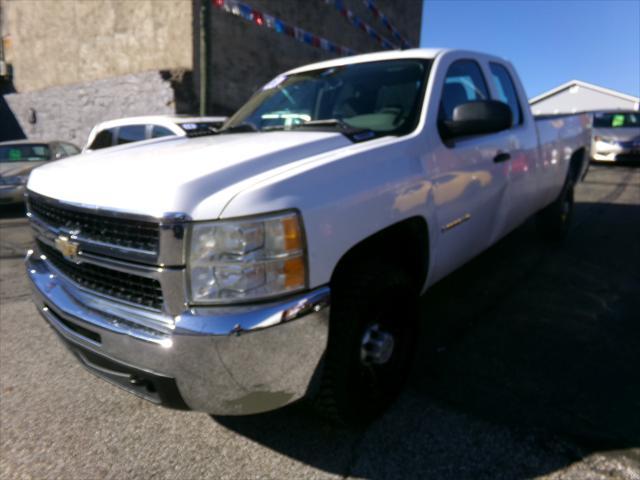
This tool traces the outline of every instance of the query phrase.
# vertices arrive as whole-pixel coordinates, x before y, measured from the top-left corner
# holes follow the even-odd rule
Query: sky
[[[421,47],[461,48],[485,52],[504,58],[513,63],[519,74],[529,99],[573,79],[584,81],[640,97],[640,0],[424,0],[421,39]]]

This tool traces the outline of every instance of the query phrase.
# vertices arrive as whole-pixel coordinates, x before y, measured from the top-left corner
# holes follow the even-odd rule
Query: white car
[[[534,118],[513,66],[500,58],[470,51],[419,49],[376,53],[327,61],[288,71],[261,88],[216,134],[200,138],[175,138],[131,148],[60,161],[34,170],[28,182],[28,210],[37,245],[25,261],[40,313],[89,370],[131,392],[161,405],[225,415],[251,414],[274,409],[308,396],[328,415],[343,422],[365,422],[381,412],[398,393],[410,367],[418,329],[418,295],[536,214],[544,235],[560,239],[570,226],[574,187],[586,167],[588,114]]]
[[[597,162],[615,162],[640,164],[640,111],[611,111],[609,112],[598,112],[594,114],[592,133],[591,151],[592,161]]]
[[[83,149],[83,153],[114,146],[151,139],[170,136],[187,136],[192,137],[210,134],[212,129],[215,130],[221,127],[227,118],[219,116],[201,117],[157,115],[155,116],[145,116],[121,118],[100,123],[93,128],[89,135],[86,145]]]

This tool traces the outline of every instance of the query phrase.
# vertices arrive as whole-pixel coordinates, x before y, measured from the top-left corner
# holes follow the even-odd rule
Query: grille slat
[[[163,297],[161,286],[157,280],[118,271],[87,263],[76,264],[64,258],[61,253],[43,242],[38,240],[37,242],[40,250],[55,267],[63,274],[81,286],[105,295],[158,310],[162,309]]]
[[[116,246],[157,253],[159,246],[159,224],[153,222],[123,218],[117,218],[90,212],[81,211],[54,204],[30,194],[28,201],[30,211],[47,224],[57,229],[78,230],[82,238]]]

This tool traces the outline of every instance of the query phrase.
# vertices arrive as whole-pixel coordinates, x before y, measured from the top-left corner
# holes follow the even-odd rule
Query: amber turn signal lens
[[[283,218],[282,223],[284,232],[285,248],[288,251],[293,251],[302,249],[302,242],[300,226],[296,217]]]
[[[286,289],[292,288],[303,287],[305,283],[305,270],[304,259],[300,256],[295,258],[289,259],[284,262],[283,271],[285,277],[284,281],[284,285]]]

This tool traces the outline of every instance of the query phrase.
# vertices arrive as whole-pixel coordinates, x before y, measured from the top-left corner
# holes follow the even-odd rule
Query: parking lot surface
[[[1,479],[196,478],[357,478],[511,479],[528,478],[571,479],[640,479],[640,168],[595,166],[577,190],[574,226],[566,243],[557,247],[539,239],[532,220],[431,290],[422,298],[423,325],[420,350],[409,384],[395,405],[381,418],[362,431],[334,429],[310,414],[304,404],[253,417],[212,418],[205,414],[162,409],[116,389],[83,369],[39,316],[31,302],[22,259],[31,239],[21,208],[3,209],[0,222],[0,473]]]

